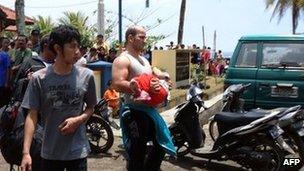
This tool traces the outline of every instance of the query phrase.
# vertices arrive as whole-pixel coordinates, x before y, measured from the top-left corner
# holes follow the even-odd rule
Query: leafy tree
[[[64,12],[64,17],[63,17],[59,19],[59,23],[62,24],[71,25],[78,29],[79,33],[82,35],[81,40],[81,44],[82,46],[91,47],[93,44],[92,40],[94,39],[94,33],[97,33],[97,29],[95,25],[91,26],[88,24],[88,16],[85,16],[83,13],[79,12]]]
[[[55,24],[52,20],[50,16],[49,16],[45,18],[39,15],[37,18],[35,18],[36,21],[34,26],[32,27],[34,28],[38,28],[40,30],[41,36],[43,36],[50,33],[54,27],[55,25]]]
[[[292,33],[295,34],[297,28],[301,10],[303,10],[304,4],[304,0],[266,0],[266,9],[268,9],[273,6],[274,6],[274,9],[272,14],[271,19],[277,14],[279,18],[279,22],[281,19],[285,14],[286,10],[290,9],[291,7],[292,17]]]

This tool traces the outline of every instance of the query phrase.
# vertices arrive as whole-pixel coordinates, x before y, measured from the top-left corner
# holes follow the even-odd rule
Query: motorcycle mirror
[[[203,93],[203,90],[195,85],[191,85],[191,86],[187,92],[186,99],[187,101],[196,96],[198,96]]]

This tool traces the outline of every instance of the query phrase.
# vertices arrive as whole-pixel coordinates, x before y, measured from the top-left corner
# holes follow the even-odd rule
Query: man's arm
[[[30,109],[26,118],[25,125],[24,139],[23,148],[23,154],[29,154],[31,144],[35,129],[36,128],[38,112],[34,109]]]
[[[33,137],[37,122],[38,114],[37,110],[33,109],[30,109],[28,114],[26,118],[24,130],[24,136],[23,149],[22,154],[23,152],[23,156],[21,164],[21,169],[22,171],[31,170],[32,160],[30,154],[30,149]]]
[[[93,113],[94,108],[92,107],[87,107],[81,115],[74,117],[72,117],[68,118],[59,125],[59,128],[62,134],[65,135],[73,134],[81,124],[85,123],[90,117]]]
[[[128,79],[129,72],[128,70],[130,65],[130,61],[125,57],[121,56],[114,60],[112,67],[112,82],[113,86],[116,90],[120,92],[132,94],[132,90],[130,88],[130,82],[126,79]]]

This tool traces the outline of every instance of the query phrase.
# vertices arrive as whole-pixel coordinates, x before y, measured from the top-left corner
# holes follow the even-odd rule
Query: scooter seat
[[[215,115],[213,120],[217,122],[218,130],[220,134],[224,133],[232,129],[237,127],[246,125],[269,114],[273,111],[272,110],[254,109],[250,111],[245,113],[229,112],[221,112]],[[278,111],[282,112],[287,109],[285,108],[278,108],[275,110],[280,110]]]
[[[220,135],[232,129],[237,127],[246,125],[260,118],[264,117],[266,113],[259,112],[259,113],[250,112],[246,113],[238,113],[226,112],[222,112],[215,115],[214,119],[217,123],[218,131]]]

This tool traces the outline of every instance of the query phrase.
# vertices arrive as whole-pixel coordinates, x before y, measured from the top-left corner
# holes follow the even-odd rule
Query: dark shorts
[[[79,159],[66,161],[58,160],[52,160],[42,159],[41,168],[42,171],[64,171],[66,168],[66,171],[87,171],[87,158],[82,158],[84,159]]]

